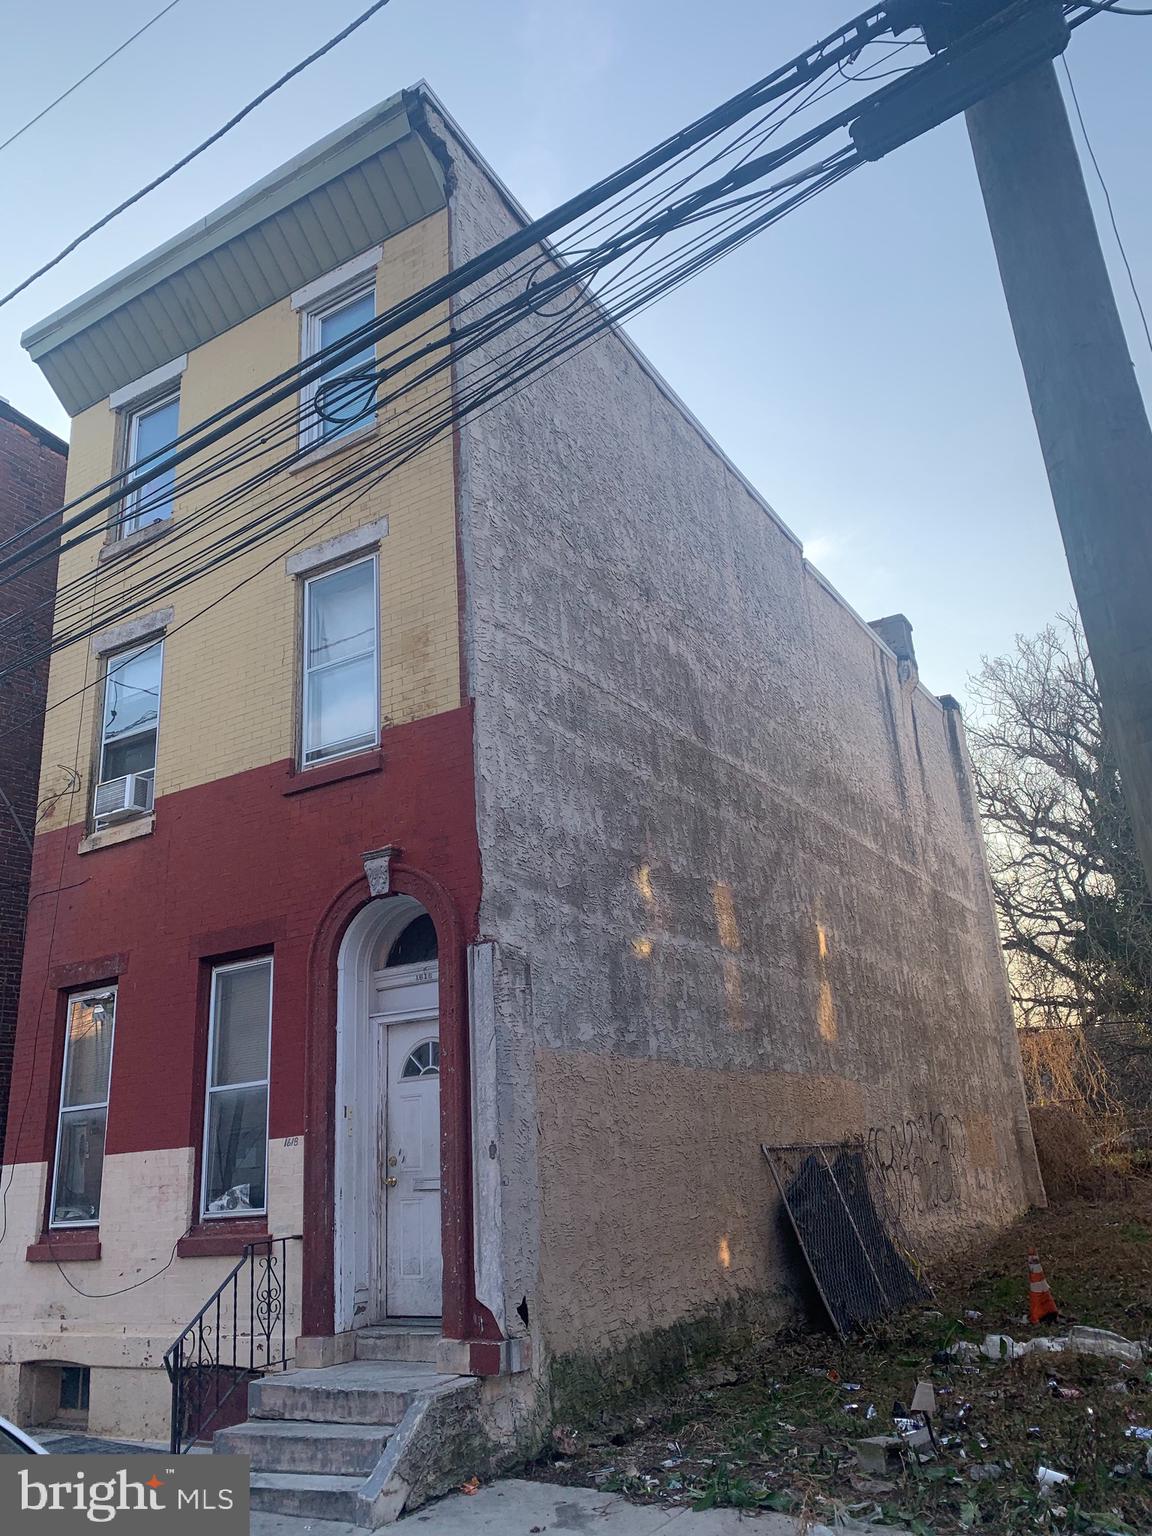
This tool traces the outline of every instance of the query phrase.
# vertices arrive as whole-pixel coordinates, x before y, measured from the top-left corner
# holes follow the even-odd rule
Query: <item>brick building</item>
[[[9,676],[0,677],[0,1148],[5,1140],[12,1055],[16,1029],[25,918],[31,862],[30,840],[35,826],[48,664],[46,651],[52,632],[52,605],[56,584],[56,559],[54,555],[0,587],[0,674],[16,668]],[[64,441],[0,398],[0,543],[58,511],[63,499],[68,449]],[[16,612],[25,615],[17,625],[4,622]],[[45,653],[30,665],[23,665],[24,658]]]
[[[61,582],[91,576],[120,617],[54,661],[42,794],[52,795],[79,739],[83,793],[59,802],[37,830],[36,890],[63,888],[54,923],[33,908],[15,1078],[30,1111],[9,1144],[8,1236],[0,1248],[0,1411],[33,1415],[83,1372],[93,1428],[157,1438],[170,1427],[164,1352],[253,1242],[285,1237],[274,1302],[303,1373],[252,1385],[253,1424],[225,1432],[261,1469],[257,1502],[376,1523],[484,1458],[538,1443],[553,1403],[726,1319],[782,1316],[790,1304],[785,1248],[759,1143],[839,1139],[924,1120],[951,1126],[950,1202],[908,1212],[923,1241],[952,1243],[1041,1199],[959,713],[919,684],[904,622],[867,626],[805,560],[799,542],[622,334],[611,332],[547,376],[336,504],[148,602],[139,574],[179,568],[220,525],[194,467],[113,509],[101,537],[65,555]],[[366,114],[29,333],[25,341],[74,419],[68,493],[77,496],[521,227],[524,215],[428,91],[419,87]],[[395,425],[388,399],[325,415],[305,389],[288,430],[302,457],[282,470],[263,439],[242,473],[268,467],[266,494],[325,492]],[[353,1417],[360,1426],[315,1442],[309,1423]]]

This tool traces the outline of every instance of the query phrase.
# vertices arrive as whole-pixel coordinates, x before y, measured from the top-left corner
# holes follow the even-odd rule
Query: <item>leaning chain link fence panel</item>
[[[901,1224],[863,1142],[851,1141],[840,1144],[762,1145],[790,1223],[832,1323],[842,1337],[931,1295]]]

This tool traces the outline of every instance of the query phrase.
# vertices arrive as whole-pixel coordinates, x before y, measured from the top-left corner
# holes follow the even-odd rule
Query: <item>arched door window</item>
[[[439,1040],[434,1038],[422,1042],[411,1051],[405,1061],[400,1075],[402,1079],[408,1080],[439,1075]]]
[[[427,913],[422,913],[409,923],[391,945],[385,964],[385,968],[414,964],[428,963],[436,960],[438,955],[436,931],[431,918]]]

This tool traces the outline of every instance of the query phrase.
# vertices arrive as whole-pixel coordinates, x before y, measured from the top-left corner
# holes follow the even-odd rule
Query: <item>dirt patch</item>
[[[1126,1433],[1152,1424],[1152,1347],[1136,1366],[1074,1353],[962,1362],[943,1353],[960,1339],[979,1345],[989,1333],[1007,1334],[1017,1341],[1066,1334],[1074,1323],[1111,1330],[1131,1340],[1147,1341],[1152,1331],[1152,1190],[1145,1185],[1136,1194],[1103,1203],[1077,1199],[1027,1218],[937,1276],[933,1302],[847,1345],[822,1332],[792,1332],[767,1336],[683,1379],[674,1390],[625,1417],[558,1431],[556,1450],[532,1475],[622,1492],[633,1499],[677,1505],[788,1509],[829,1521],[834,1513],[910,1528],[917,1536],[962,1532],[1152,1531],[1152,1480],[1143,1471],[1152,1443]],[[935,1384],[939,1453],[923,1461],[907,1450],[885,1476],[868,1475],[859,1468],[854,1443],[867,1436],[894,1433],[893,1412],[908,1408],[918,1379]],[[1035,1329],[1027,1325],[1027,1250],[1037,1246],[1062,1316]],[[1041,1465],[1069,1476],[1043,1493],[1036,1480]]]

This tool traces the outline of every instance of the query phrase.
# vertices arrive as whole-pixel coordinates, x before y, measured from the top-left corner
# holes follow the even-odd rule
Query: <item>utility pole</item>
[[[1050,61],[1029,70],[967,109],[967,127],[1074,588],[1145,872],[1152,887],[1152,434],[1122,327],[1054,66]]]

